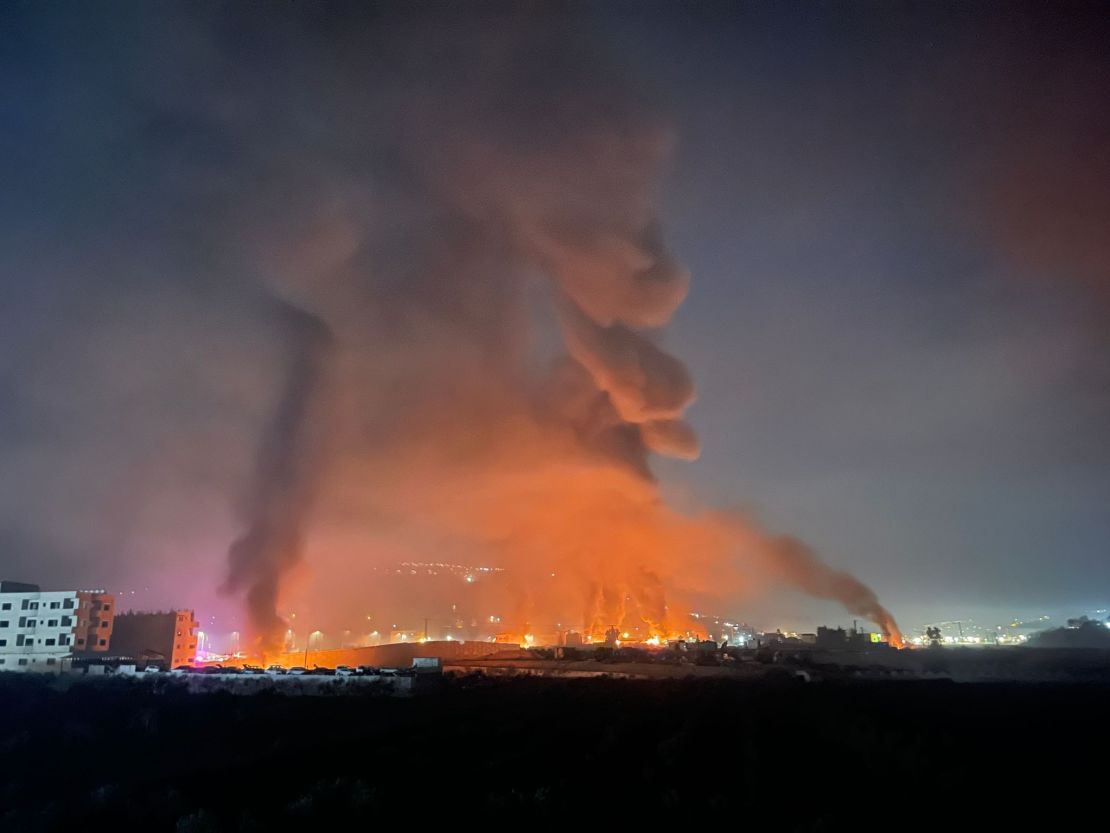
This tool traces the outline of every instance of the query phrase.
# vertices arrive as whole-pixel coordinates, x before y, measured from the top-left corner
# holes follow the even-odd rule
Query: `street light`
[[[304,666],[307,670],[308,666],[308,659],[311,642],[314,636],[322,635],[322,632],[317,630],[310,633],[306,640],[306,644]]]

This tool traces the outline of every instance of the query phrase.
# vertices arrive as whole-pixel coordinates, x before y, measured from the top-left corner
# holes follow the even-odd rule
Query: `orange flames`
[[[334,183],[324,174],[361,143],[343,133],[342,153],[318,167],[278,155],[268,177],[313,196],[280,235],[259,231],[259,258],[281,303],[327,334],[329,348],[308,382],[294,371],[274,431],[260,446],[260,471],[288,477],[279,489],[262,476],[247,533],[231,554],[233,586],[255,602],[254,622],[263,637],[274,632],[276,592],[283,608],[303,609],[314,627],[342,627],[367,615],[468,623],[494,613],[515,630],[569,624],[596,639],[613,626],[660,640],[689,630],[688,606],[693,596],[735,597],[769,581],[783,582],[878,621],[895,641],[897,628],[866,586],[825,566],[799,542],[764,534],[738,515],[717,511],[685,516],[664,504],[650,469],[650,454],[696,458],[699,442],[683,417],[696,392],[686,367],[661,346],[659,334],[686,296],[690,278],[666,250],[656,212],[656,178],[671,146],[671,131],[634,90],[589,59],[569,22],[512,17],[498,23],[419,28],[388,39],[391,51],[402,53],[406,85],[385,95],[365,141],[368,158],[390,159],[388,176],[356,164]],[[505,580],[490,588],[409,589],[402,598],[383,592],[373,567],[402,561],[433,559],[504,567]],[[374,50],[348,49],[329,54],[326,71],[351,72],[334,87],[365,94],[365,78],[382,76],[356,62]],[[338,125],[349,112],[377,111],[359,99],[339,99]],[[454,54],[473,72],[445,72],[439,54]],[[269,216],[270,204],[242,212],[245,220]],[[325,181],[306,187],[304,171],[317,172]],[[291,371],[307,365],[304,354],[291,360]],[[338,54],[356,64],[335,66]]]
[[[664,504],[654,483],[621,466],[584,455],[569,433],[555,446],[540,428],[511,418],[488,435],[489,447],[478,441],[465,455],[454,447],[430,454],[425,446],[404,451],[398,447],[371,467],[351,458],[332,480],[331,512],[320,515],[309,555],[315,585],[309,595],[340,611],[358,610],[359,598],[374,608],[389,607],[409,621],[430,612],[438,622],[452,604],[463,621],[496,610],[520,641],[526,632],[556,632],[558,623],[602,643],[610,626],[662,641],[705,632],[688,616],[692,598],[737,598],[775,581],[817,596],[841,601],[853,612],[878,622],[895,645],[900,639],[897,628],[867,588],[849,576],[829,569],[798,541],[766,535],[736,513],[715,512],[687,516]],[[441,557],[487,561],[507,569],[503,577],[469,584],[457,581],[439,597],[423,591],[419,580],[407,586],[405,599],[376,596],[374,564],[401,560],[419,540]],[[363,513],[353,510],[360,500],[390,522],[365,523]],[[444,442],[452,435],[446,428],[438,436]]]

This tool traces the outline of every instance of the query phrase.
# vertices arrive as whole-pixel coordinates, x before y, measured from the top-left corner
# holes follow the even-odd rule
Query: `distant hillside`
[[[1032,647],[1055,648],[1110,648],[1110,630],[1102,621],[1089,619],[1085,616],[1078,619],[1070,620],[1067,627],[1042,631],[1033,635],[1027,643]]]

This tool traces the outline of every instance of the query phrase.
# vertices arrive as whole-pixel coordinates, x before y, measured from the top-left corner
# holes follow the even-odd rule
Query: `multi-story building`
[[[140,612],[130,611],[116,616],[110,652],[112,656],[149,662],[154,661],[168,668],[195,663],[198,641],[196,630],[198,625],[192,610],[172,610],[167,612]]]
[[[55,671],[75,652],[106,652],[111,642],[115,609],[114,597],[101,590],[42,591],[37,585],[5,581],[0,584],[0,670],[14,670]]]

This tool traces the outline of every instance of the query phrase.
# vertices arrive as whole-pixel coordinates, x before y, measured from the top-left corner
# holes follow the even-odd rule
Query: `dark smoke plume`
[[[432,24],[419,13],[355,19],[350,28],[294,17],[293,30],[325,35],[323,55],[294,39],[298,82],[329,93],[310,97],[311,118],[269,99],[270,75],[262,72],[244,97],[271,102],[262,122],[238,129],[266,135],[273,145],[257,152],[258,180],[233,227],[257,249],[255,269],[275,273],[279,291],[313,314],[287,310],[294,333],[291,372],[277,418],[262,442],[246,518],[250,528],[231,548],[229,588],[245,590],[253,629],[272,644],[282,625],[276,605],[305,549],[317,585],[298,604],[322,593],[346,613],[374,606],[370,573],[353,580],[368,559],[455,558],[483,564],[492,556],[513,575],[507,596],[486,602],[514,619],[505,626],[519,639],[534,622],[550,627],[585,607],[579,627],[598,636],[613,625],[643,628],[656,639],[687,630],[684,596],[741,590],[760,559],[744,551],[751,540],[780,567],[763,571],[800,589],[872,614],[895,639],[898,631],[867,589],[816,561],[775,545],[742,521],[683,517],[663,504],[648,463],[651,453],[696,458],[699,444],[684,416],[696,393],[686,366],[662,346],[658,335],[687,295],[689,276],[665,248],[656,209],[658,175],[673,142],[670,130],[651,101],[585,43],[574,17],[545,4],[532,14],[497,6],[473,14],[444,8]],[[329,330],[343,349],[336,371],[335,454],[321,479],[319,386]],[[531,345],[543,325],[562,338],[542,356]],[[318,501],[310,542],[306,539],[308,511]],[[418,598],[389,600],[410,609],[426,604]],[[275,45],[285,42],[281,29],[268,33]]]
[[[227,593],[243,593],[252,634],[263,649],[271,649],[284,623],[276,611],[282,576],[302,559],[309,514],[317,491],[323,459],[325,378],[333,339],[328,327],[317,317],[279,300],[277,304],[288,353],[286,374],[272,423],[258,445],[253,479],[241,508],[248,529],[231,545],[228,555],[229,572],[224,588]]]
[[[445,610],[468,622],[503,617],[506,631],[570,626],[601,635],[615,624],[660,639],[687,631],[694,601],[745,592],[756,570],[857,608],[869,598],[810,559],[773,571],[748,551],[755,540],[768,560],[777,552],[750,523],[679,513],[663,501],[651,467],[653,455],[694,458],[700,445],[685,415],[696,394],[690,372],[666,344],[663,331],[687,295],[690,277],[666,248],[658,210],[658,185],[675,137],[654,96],[608,61],[587,12],[558,3],[338,3],[159,4],[121,33],[90,13],[83,24],[121,48],[104,51],[116,76],[129,82],[108,101],[110,119],[80,97],[91,124],[112,126],[102,138],[140,191],[90,184],[98,195],[119,190],[120,236],[151,241],[132,250],[132,282],[160,298],[159,311],[179,331],[146,333],[145,344],[188,344],[164,360],[179,375],[178,356],[208,350],[193,387],[175,386],[172,415],[144,420],[160,429],[145,451],[207,500],[185,518],[205,518],[212,533],[182,548],[187,552],[230,546],[224,590],[245,600],[253,635],[264,650],[276,643],[286,614],[333,632],[396,610],[396,622]],[[376,579],[385,564],[429,560],[502,568],[507,583],[432,604],[415,584],[407,594],[387,594]],[[155,361],[133,349],[134,364],[112,381],[149,405]],[[256,283],[241,276],[265,275],[263,291],[277,302],[283,335],[277,359]],[[121,528],[155,497],[118,497]],[[226,495],[242,491],[236,526],[226,527]],[[275,396],[265,370],[280,365],[284,375]],[[148,305],[137,303],[132,315],[149,327]],[[119,328],[130,347],[133,323],[128,319]],[[232,413],[236,429],[211,415]],[[97,338],[109,328],[93,316]]]

